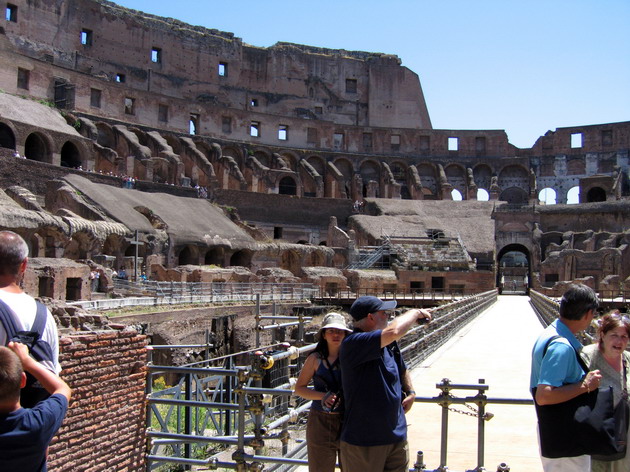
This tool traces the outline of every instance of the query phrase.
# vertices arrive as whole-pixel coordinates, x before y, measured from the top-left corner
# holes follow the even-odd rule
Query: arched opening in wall
[[[102,146],[111,149],[115,149],[115,142],[116,142],[112,128],[108,125],[104,123],[97,123],[96,126],[98,130],[97,143]]]
[[[493,173],[492,169],[489,166],[482,164],[474,167],[473,172],[473,176],[475,183],[479,189],[489,189],[491,185],[491,181]]]
[[[296,244],[307,245],[308,243],[308,241],[304,240],[298,240]]]
[[[246,250],[241,250],[236,252],[231,256],[230,261],[230,266],[239,266],[243,267],[250,268],[253,255],[252,251]]]
[[[64,257],[68,259],[74,260],[81,259],[88,259],[90,256],[89,248],[90,248],[92,242],[89,237],[85,234],[79,233],[75,233],[72,237],[67,243],[64,248]]]
[[[605,190],[600,187],[594,187],[590,189],[589,189],[587,193],[587,202],[605,202],[606,200],[606,194]]]
[[[15,150],[16,148],[15,136],[11,128],[4,123],[0,123],[0,147],[11,149]]]
[[[557,199],[556,191],[552,188],[543,188],[539,193],[538,197],[540,204],[548,205],[552,205],[556,204],[556,197]]]
[[[489,195],[488,191],[482,188],[479,188],[477,191],[477,200],[480,201],[489,201]]]
[[[578,204],[580,200],[580,187],[578,186],[573,186],[567,193],[567,204]]]
[[[401,164],[395,163],[390,166],[390,168],[396,182],[400,185],[400,193],[401,199],[411,199],[411,194],[408,187],[407,182],[407,167]]]
[[[195,256],[194,252],[191,247],[187,246],[180,251],[178,259],[178,265],[197,265],[197,260]]]
[[[501,201],[505,201],[510,204],[519,205],[527,204],[528,200],[528,196],[526,192],[522,188],[518,187],[513,187],[505,190],[501,193],[499,198]]]
[[[221,267],[224,265],[225,252],[224,248],[220,247],[217,247],[211,249],[207,251],[204,260],[204,265],[213,265]]]
[[[33,234],[29,242],[29,257],[45,257],[45,239],[41,235],[37,234]]]
[[[460,191],[456,189],[453,189],[451,192],[451,196],[453,201],[462,201],[463,199],[462,195]]]
[[[352,198],[352,180],[354,173],[353,167],[351,162],[347,159],[343,158],[336,159],[332,165],[332,166],[338,170],[343,177],[341,180],[337,180],[338,187],[337,191],[340,199],[345,195],[345,198]],[[330,196],[336,196],[335,194]]]
[[[348,264],[347,259],[343,254],[339,253],[335,253],[333,257],[333,267],[338,268],[345,268]]]
[[[525,246],[518,244],[510,244],[501,249],[497,255],[497,284],[501,294],[512,294],[519,295],[527,293],[530,285],[531,272],[530,271],[530,254],[528,250]]]
[[[61,161],[60,163],[62,167],[75,168],[79,168],[82,164],[81,160],[81,156],[77,147],[71,142],[66,142],[63,146],[61,150]]]
[[[459,194],[459,201],[463,200],[465,197],[467,185],[466,182],[466,169],[459,165],[451,164],[443,168],[448,182],[454,190],[458,190]],[[455,196],[451,194],[453,200],[456,200]]]
[[[319,266],[324,266],[325,264],[325,258],[323,254],[319,252],[313,252],[309,255],[308,260],[308,265],[312,267]]]
[[[361,164],[360,170],[363,186],[362,191],[362,195],[364,198],[369,197],[377,198],[381,197],[380,192],[380,168],[378,163],[371,161],[367,161]]]
[[[528,201],[528,197],[530,190],[530,174],[528,169],[520,165],[508,165],[499,172],[497,181],[499,188],[503,189],[499,200],[506,201],[511,204],[526,204]]]
[[[416,166],[423,188],[424,199],[431,200],[436,200],[437,190],[436,170],[434,164],[418,164]]]
[[[288,176],[281,179],[279,183],[278,193],[282,195],[297,195],[297,186],[295,180]]]
[[[288,152],[284,152],[280,154],[280,157],[289,168],[294,171],[297,169],[297,164],[298,158],[293,154]]]
[[[253,156],[258,162],[264,166],[269,167],[271,167],[270,163],[270,159],[269,155],[265,153],[260,151],[255,151],[257,152],[254,152]]]
[[[327,246],[327,241],[323,240],[325,241],[320,241],[318,245],[323,246]]]
[[[280,265],[281,268],[289,271],[296,275],[300,274],[301,268],[300,258],[299,254],[293,251],[284,251],[281,256]]]
[[[35,133],[31,133],[27,138],[25,144],[25,158],[41,162],[50,162],[48,147],[46,143],[42,137]]]

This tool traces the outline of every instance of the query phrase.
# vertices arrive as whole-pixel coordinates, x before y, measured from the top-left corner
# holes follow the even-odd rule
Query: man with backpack
[[[50,371],[58,375],[61,370],[58,359],[58,334],[56,324],[50,312],[46,307],[24,292],[20,285],[26,269],[28,258],[28,247],[22,236],[10,231],[0,231],[0,346],[6,346],[13,339],[28,345],[31,349],[31,355]],[[31,407],[40,399],[48,395],[44,389],[35,382],[34,386],[24,389],[22,393],[22,406]],[[36,381],[31,377],[30,384]],[[27,398],[33,394],[33,399]]]

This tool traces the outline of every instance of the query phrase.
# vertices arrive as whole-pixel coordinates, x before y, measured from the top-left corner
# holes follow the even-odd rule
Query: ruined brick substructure
[[[146,411],[145,386],[147,371],[147,338],[134,331],[106,331],[108,332],[83,333],[62,338],[60,344],[60,359],[63,369],[62,376],[73,390],[73,397],[65,420],[49,449],[48,470],[52,472],[94,472],[98,471],[117,472],[145,471],[146,428],[145,421]]]

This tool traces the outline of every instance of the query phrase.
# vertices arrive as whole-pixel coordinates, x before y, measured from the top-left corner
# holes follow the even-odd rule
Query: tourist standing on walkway
[[[590,369],[599,369],[602,375],[601,387],[613,387],[615,406],[620,401],[628,401],[628,391],[630,391],[630,353],[626,351],[630,338],[630,318],[615,313],[603,316],[599,323],[597,334],[597,342],[585,347],[581,353]],[[592,472],[625,472],[630,471],[630,455],[615,461],[603,461],[592,459]]]
[[[22,236],[10,231],[0,231],[0,304],[5,304],[1,308],[7,310],[14,320],[18,331],[27,331],[31,330],[36,319],[38,303],[30,296],[23,291],[20,285],[27,266],[28,256],[28,247]],[[45,308],[46,314],[46,321],[44,329],[41,335],[41,339],[50,345],[52,353],[52,359],[42,361],[42,365],[57,375],[61,370],[58,359],[58,333],[56,323],[49,310]],[[0,323],[0,346],[6,346],[10,340],[2,323]],[[22,396],[22,406],[33,407],[37,399],[30,400]],[[34,395],[38,390],[27,389]],[[42,388],[42,394],[46,395]]]
[[[342,343],[340,357],[345,408],[341,439],[341,459],[344,472],[407,472],[409,461],[405,413],[413,406],[415,395],[409,374],[396,341],[403,336],[421,319],[431,320],[430,311],[419,309],[409,310],[388,324],[389,316],[387,312],[396,308],[396,301],[383,301],[373,295],[357,298],[349,311],[354,321],[354,330]]]
[[[308,356],[297,380],[295,387],[295,394],[312,402],[308,418],[306,435],[309,467],[309,472],[334,472],[339,456],[339,440],[343,411],[343,402],[341,388],[341,376],[338,355],[344,337],[352,331],[347,327],[346,319],[340,313],[329,313],[324,318],[318,335],[319,339],[314,351]],[[307,387],[313,379],[313,388]]]
[[[538,338],[533,348],[530,384],[537,408],[539,419],[539,433],[543,468],[545,472],[589,472],[591,465],[590,455],[583,454],[576,445],[571,431],[553,429],[554,425],[542,421],[537,407],[564,403],[583,394],[599,388],[602,376],[599,370],[584,372],[577,358],[577,352],[583,347],[574,335],[586,329],[590,324],[598,307],[597,296],[593,290],[583,284],[573,284],[564,294],[560,303],[559,318],[549,325]],[[562,456],[558,457],[558,451],[562,451]]]

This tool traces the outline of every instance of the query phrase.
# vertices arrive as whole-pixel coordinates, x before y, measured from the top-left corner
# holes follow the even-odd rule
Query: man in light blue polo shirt
[[[593,290],[583,284],[574,284],[565,292],[560,303],[559,318],[546,328],[537,340],[533,348],[530,384],[537,406],[552,405],[566,402],[580,395],[598,389],[601,379],[599,370],[585,372],[579,364],[576,354],[583,347],[574,335],[578,332],[584,330],[589,326],[598,307],[597,296]],[[542,424],[539,417],[539,435],[543,468],[545,472],[590,472],[590,456],[583,453],[572,441],[570,431],[553,431],[553,425]]]

